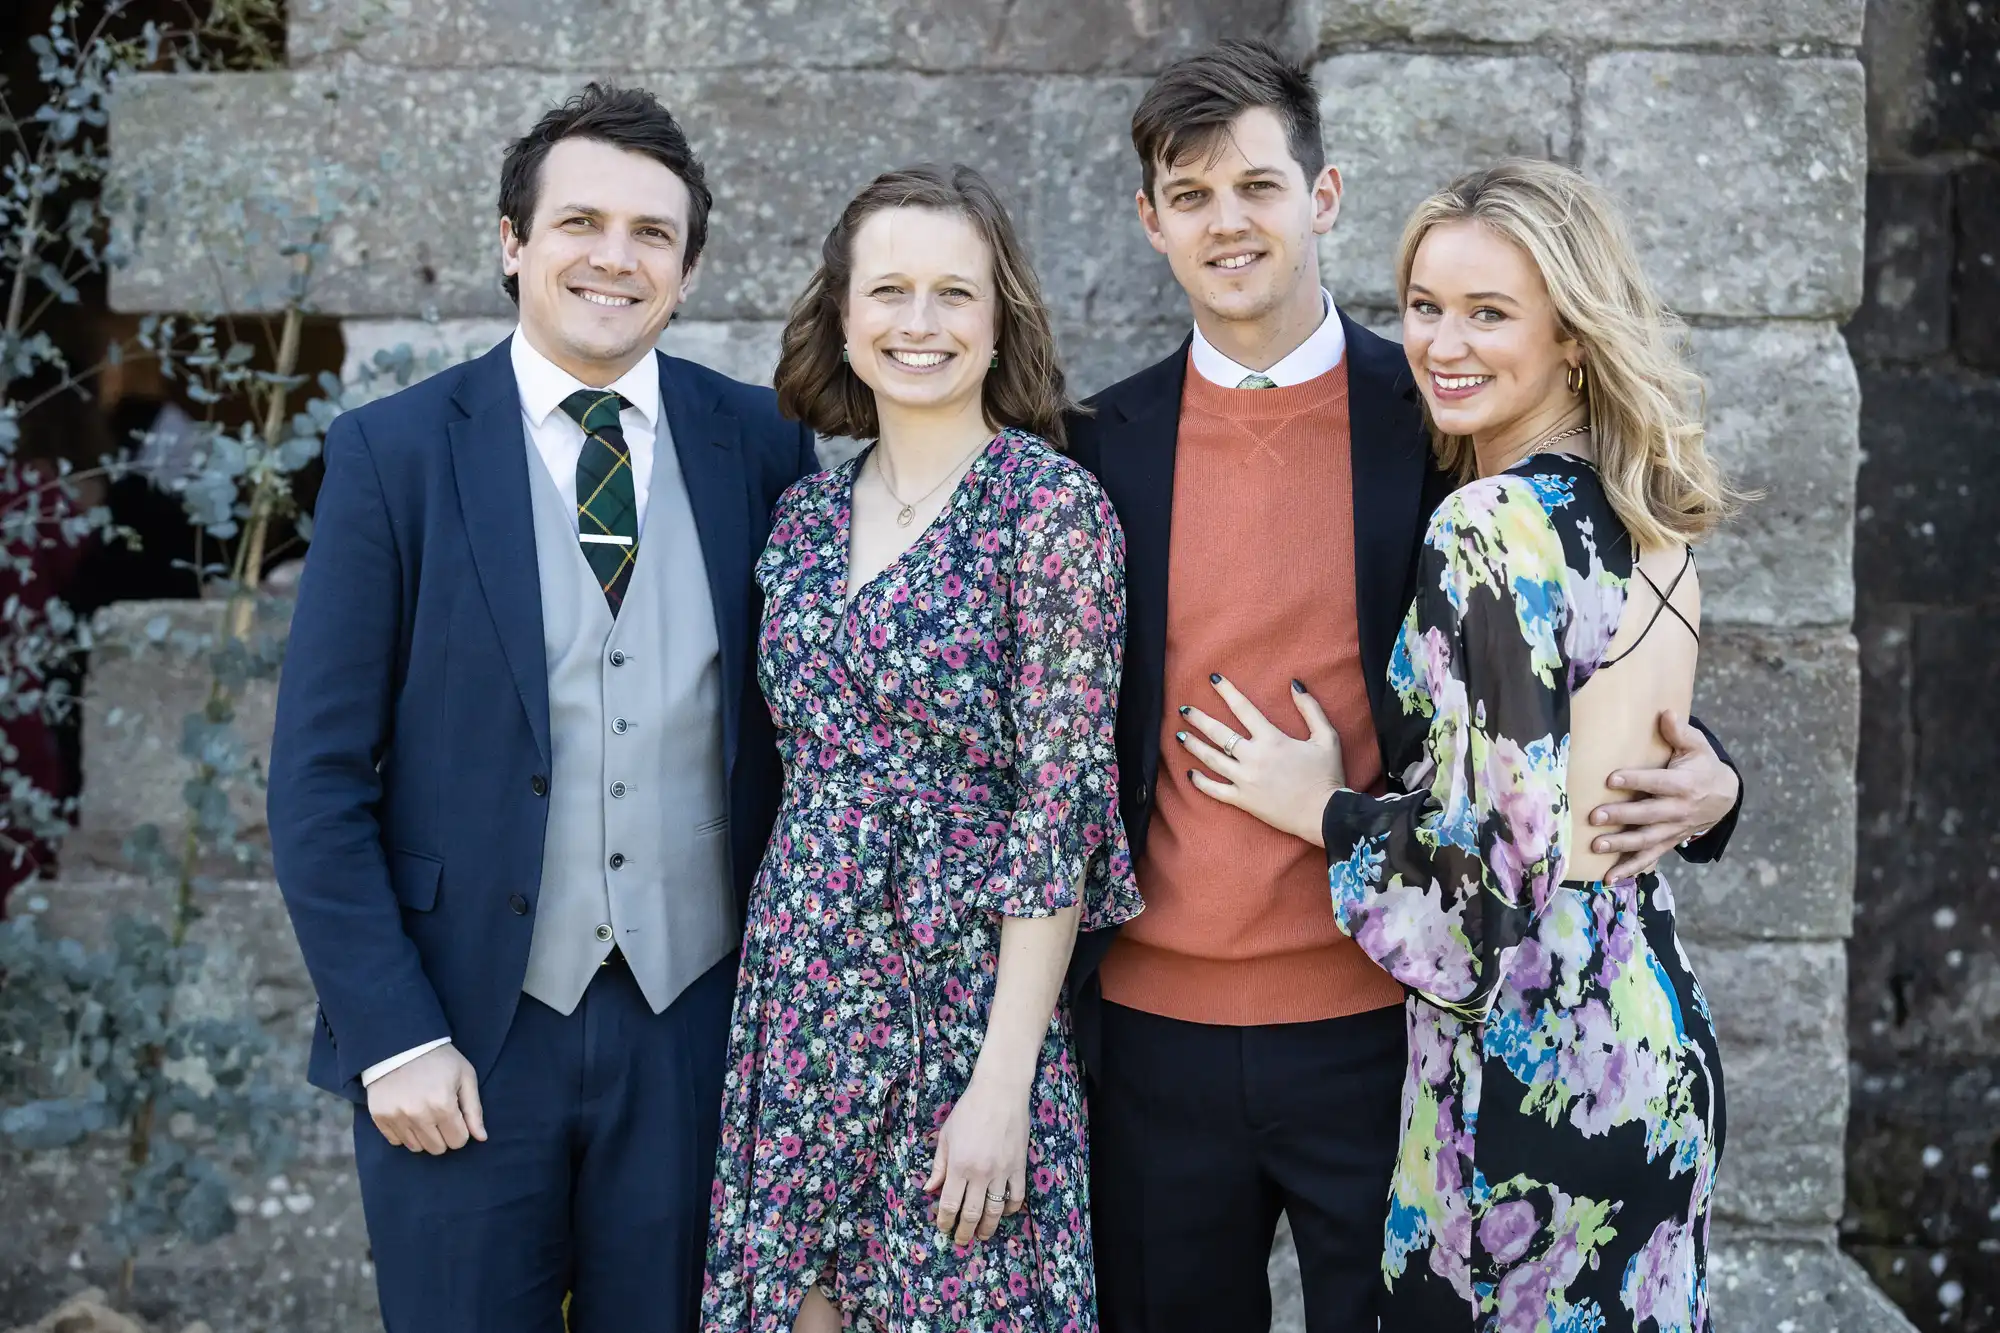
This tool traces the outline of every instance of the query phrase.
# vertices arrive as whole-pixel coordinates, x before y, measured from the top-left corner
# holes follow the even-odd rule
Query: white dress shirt
[[[1305,341],[1269,369],[1260,372],[1241,365],[1218,350],[1207,340],[1197,324],[1194,332],[1191,356],[1194,368],[1207,380],[1221,387],[1238,388],[1246,377],[1260,374],[1270,379],[1278,387],[1289,387],[1309,381],[1327,373],[1341,362],[1345,348],[1344,328],[1330,294],[1322,287],[1324,316],[1321,324]]]
[[[572,515],[577,502],[576,470],[585,438],[581,427],[559,406],[571,393],[590,388],[554,364],[532,347],[518,326],[511,342],[511,357],[521,404],[525,430]],[[637,520],[642,533],[646,512],[661,399],[656,357],[649,354],[606,388],[622,395],[631,406],[620,412],[620,424],[630,456]]]
[[[576,470],[584,442],[582,427],[559,406],[570,394],[588,387],[533,348],[517,325],[510,349],[525,431],[574,519],[577,495]],[[656,359],[650,353],[607,388],[622,395],[631,406],[620,411],[620,424],[630,456],[637,521],[643,533],[661,398]],[[361,1076],[364,1087],[432,1050],[451,1043],[448,1036],[420,1045],[367,1068]]]

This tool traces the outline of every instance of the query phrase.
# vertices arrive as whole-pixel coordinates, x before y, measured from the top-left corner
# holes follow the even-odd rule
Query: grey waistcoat
[[[573,1011],[614,944],[622,951],[651,1008],[657,1013],[737,945],[739,934],[730,884],[718,638],[706,570],[678,457],[663,417],[659,430],[637,562],[616,622],[578,544],[575,524],[532,441],[527,441],[548,682],[552,760],[544,857],[524,991],[565,1015]]]

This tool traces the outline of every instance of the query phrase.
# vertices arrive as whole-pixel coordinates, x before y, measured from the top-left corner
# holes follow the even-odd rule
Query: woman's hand
[[[1192,784],[1203,794],[1248,812],[1268,825],[1323,847],[1322,819],[1328,799],[1345,781],[1339,736],[1318,704],[1298,681],[1292,681],[1293,700],[1309,732],[1306,740],[1295,739],[1274,725],[1224,677],[1212,674],[1210,680],[1234,715],[1234,729],[1195,708],[1184,706],[1179,711],[1190,727],[1175,734],[1185,750],[1211,773],[1188,770]]]
[[[1002,1217],[1021,1210],[1025,1203],[1030,1087],[983,1076],[979,1067],[939,1133],[933,1166],[924,1190],[937,1198],[935,1224],[959,1246],[992,1238]]]

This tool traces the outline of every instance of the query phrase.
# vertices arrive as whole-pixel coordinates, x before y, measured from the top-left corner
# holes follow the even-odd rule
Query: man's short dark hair
[[[687,187],[690,202],[683,256],[683,272],[691,271],[705,246],[712,195],[705,181],[705,172],[676,119],[650,91],[591,82],[580,92],[546,113],[529,132],[509,145],[502,166],[499,199],[499,215],[511,221],[516,236],[526,241],[538,199],[541,166],[554,145],[566,139],[591,139],[648,157],[670,169]],[[518,304],[518,280],[509,274],[502,286]]]
[[[1290,62],[1268,43],[1252,39],[1231,39],[1169,65],[1146,91],[1132,118],[1131,139],[1141,161],[1143,189],[1151,200],[1159,166],[1176,167],[1199,156],[1218,153],[1230,125],[1244,113],[1257,108],[1270,109],[1284,126],[1291,151],[1309,187],[1326,165],[1316,94],[1309,73]]]

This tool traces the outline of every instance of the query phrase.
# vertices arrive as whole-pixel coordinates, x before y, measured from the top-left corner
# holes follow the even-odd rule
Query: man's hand
[[[487,1140],[475,1071],[454,1045],[447,1044],[428,1052],[376,1080],[367,1087],[368,1109],[375,1125],[390,1143],[434,1155],[465,1146],[469,1139]]]
[[[1620,858],[1603,877],[1610,881],[1651,871],[1665,854],[1684,841],[1705,833],[1734,809],[1741,788],[1737,774],[1717,758],[1704,735],[1668,709],[1660,714],[1658,729],[1673,751],[1666,767],[1658,769],[1620,769],[1609,775],[1606,786],[1643,793],[1630,801],[1600,805],[1589,816],[1592,826],[1625,825],[1621,831],[1594,836],[1591,844],[1593,851],[1620,853]]]

